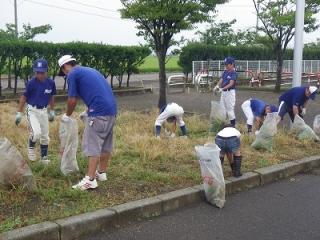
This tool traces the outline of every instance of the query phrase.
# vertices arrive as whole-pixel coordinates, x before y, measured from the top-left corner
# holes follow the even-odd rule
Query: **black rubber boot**
[[[234,177],[238,177],[242,176],[241,169],[242,156],[234,156]]]
[[[221,164],[222,168],[224,164],[224,157],[220,157]]]

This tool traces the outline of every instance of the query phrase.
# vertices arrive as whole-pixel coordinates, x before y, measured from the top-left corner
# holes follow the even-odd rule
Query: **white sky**
[[[136,45],[143,42],[143,39],[136,36],[135,22],[120,19],[120,14],[116,11],[121,8],[120,0],[54,0],[18,0],[18,5],[19,27],[21,28],[23,23],[29,23],[33,26],[45,24],[52,24],[53,30],[46,35],[37,37],[37,40],[55,42],[83,41],[90,42],[101,42],[116,45]],[[227,21],[236,18],[238,22],[234,25],[236,29],[243,29],[255,26],[256,18],[252,0],[232,0],[228,3],[217,7],[217,15],[219,20]],[[14,15],[13,0],[0,0],[0,28],[4,28],[5,24],[14,21]],[[320,35],[319,30],[314,33],[310,34],[304,36],[304,42],[310,42],[315,41]],[[190,31],[181,33],[186,39],[195,39],[194,31]],[[36,3],[53,5],[62,8],[72,9],[73,11],[54,8],[37,4]],[[106,10],[92,8],[75,3],[76,2],[97,6]],[[84,11],[96,15],[100,15],[105,17],[85,15],[74,11]],[[198,29],[205,29],[206,24],[201,24]],[[292,40],[291,46],[294,44]]]

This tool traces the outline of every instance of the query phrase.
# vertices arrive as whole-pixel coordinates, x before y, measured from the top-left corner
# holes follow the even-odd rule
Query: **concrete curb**
[[[204,190],[202,185],[198,185],[149,198],[118,205],[107,209],[103,209],[92,212],[57,220],[53,222],[46,222],[25,227],[0,234],[0,240],[29,240],[33,239],[42,240],[73,240],[88,236],[98,232],[109,230],[134,221],[160,216],[171,211],[197,203],[205,200]],[[242,177],[238,178],[233,177],[226,179],[226,194],[228,195],[246,190],[280,180],[300,173],[309,171],[320,166],[320,156],[313,156],[264,168],[258,169],[252,172],[245,172]]]

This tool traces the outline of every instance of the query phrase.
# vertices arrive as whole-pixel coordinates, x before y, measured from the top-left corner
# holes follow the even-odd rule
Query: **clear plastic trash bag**
[[[310,126],[308,126],[302,118],[298,115],[296,115],[293,123],[291,129],[291,133],[296,134],[299,140],[306,140],[306,139],[318,141],[320,140],[319,138]]]
[[[225,182],[222,168],[219,156],[220,152],[219,147],[215,144],[209,144],[202,146],[196,146],[195,148],[196,154],[199,159],[200,166],[206,198],[208,202],[220,208],[223,208],[225,201]]]
[[[68,175],[79,171],[79,169],[76,156],[78,147],[78,124],[76,120],[74,119],[69,120],[71,121],[61,121],[59,131],[60,143],[61,163],[60,167],[61,171],[64,175]]]
[[[13,144],[6,138],[0,138],[0,185],[1,185],[7,188],[23,186],[21,187],[33,192],[37,189],[35,179],[29,166],[26,161],[21,154]]]
[[[274,137],[277,133],[277,127],[278,117],[279,119],[278,113],[268,113],[266,117],[257,135],[255,140],[251,145],[252,148],[259,150],[265,150],[272,151],[273,147],[273,143]]]
[[[219,132],[221,130],[222,126],[226,124],[227,117],[226,112],[223,106],[221,106],[220,102],[212,101],[211,103],[210,122],[210,133],[215,134]]]
[[[313,124],[313,128],[314,132],[318,135],[320,135],[320,115],[317,115],[314,120]]]

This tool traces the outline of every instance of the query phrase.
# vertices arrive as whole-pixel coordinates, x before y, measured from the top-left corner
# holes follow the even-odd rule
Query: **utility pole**
[[[258,33],[259,24],[259,20],[260,8],[260,2],[258,2],[257,5],[257,10],[256,25],[256,33]]]
[[[17,39],[18,37],[18,21],[17,6],[17,0],[14,0],[14,10],[15,24],[15,33]]]
[[[301,86],[302,69],[303,51],[304,44],[303,43],[304,25],[305,5],[305,0],[296,0],[296,5],[295,26],[295,31],[294,52],[294,60],[293,77],[293,81],[292,86],[294,87]]]

